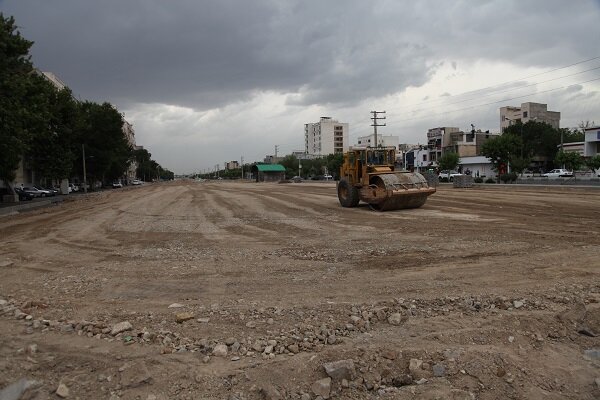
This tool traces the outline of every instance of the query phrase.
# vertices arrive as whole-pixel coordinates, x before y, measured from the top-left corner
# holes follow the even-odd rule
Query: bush
[[[487,183],[496,183],[496,182],[493,178],[489,178],[484,182]]]
[[[484,182],[483,178],[479,177],[475,177],[474,179],[474,183],[482,183]]]
[[[508,173],[500,175],[500,180],[504,183],[515,182],[517,178],[517,174],[513,172],[509,173]]]

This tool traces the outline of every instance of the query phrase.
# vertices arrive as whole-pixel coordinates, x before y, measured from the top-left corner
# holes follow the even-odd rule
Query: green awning
[[[279,164],[257,164],[256,167],[257,168],[259,172],[286,172],[285,167]]]

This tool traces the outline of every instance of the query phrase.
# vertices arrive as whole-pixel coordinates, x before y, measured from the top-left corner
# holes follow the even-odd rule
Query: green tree
[[[440,169],[445,170],[455,170],[459,163],[459,157],[458,153],[452,152],[446,152],[446,153],[442,155],[438,161]]]
[[[81,144],[85,145],[87,175],[93,180],[107,182],[122,177],[127,169],[131,158],[132,150],[127,142],[122,130],[123,124],[123,117],[111,103],[100,104],[87,101],[79,104],[80,114],[79,140],[75,142],[78,148]],[[75,166],[82,166],[82,157],[79,153]],[[153,177],[157,176],[155,167]]]
[[[0,12],[0,168],[0,178],[10,187],[11,183],[15,178],[15,172],[28,146],[32,127],[40,119],[36,112],[38,107],[39,95],[36,85],[37,81],[30,61],[29,50],[33,43],[23,38],[18,31],[13,17],[6,17]]]
[[[45,120],[46,124],[38,129],[31,139],[29,155],[34,168],[45,180],[58,180],[70,177],[76,157],[72,143],[76,140],[75,132],[78,122],[78,110],[77,105],[69,89],[58,90],[49,82],[44,79],[40,83],[40,88],[47,102],[47,110],[48,114]]]
[[[579,170],[584,163],[584,159],[579,153],[575,152],[570,152],[560,151],[557,155],[555,160],[558,165],[564,165],[568,169],[572,171]]]
[[[600,170],[600,154],[599,154],[585,160],[585,165],[589,168],[594,171]]]
[[[482,145],[482,154],[488,158],[489,158],[495,171],[500,173],[500,164],[508,165],[512,157],[519,153],[521,148],[522,142],[518,136],[507,134],[502,135],[487,141]]]
[[[293,155],[287,155],[278,163],[285,167],[286,171],[286,177],[292,177],[296,175],[299,175],[299,166],[298,159]]]
[[[547,167],[555,159],[561,139],[561,131],[552,127],[551,125],[542,122],[528,121],[525,125],[518,121],[517,123],[505,129],[502,136],[513,136],[519,140],[519,147],[514,149],[513,157],[519,157],[525,160],[529,160],[533,157],[542,158]]]

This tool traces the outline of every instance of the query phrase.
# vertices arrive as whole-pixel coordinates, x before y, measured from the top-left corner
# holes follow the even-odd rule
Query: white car
[[[443,179],[447,179],[450,182],[452,182],[455,176],[462,176],[463,174],[456,171],[454,171],[442,170],[438,176],[439,180]]]
[[[542,177],[552,178],[565,177],[572,177],[574,176],[572,171],[569,171],[565,169],[554,169],[546,173],[542,174]]]
[[[132,185],[141,185],[144,183],[141,180],[135,179],[132,181]]]

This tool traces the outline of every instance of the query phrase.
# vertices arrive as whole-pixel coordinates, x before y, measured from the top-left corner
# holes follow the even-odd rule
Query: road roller
[[[430,187],[424,176],[419,173],[400,170],[395,169],[396,153],[395,147],[352,147],[344,155],[344,161],[340,169],[340,179],[337,185],[338,198],[342,207],[355,207],[362,201],[368,204],[374,209],[380,211],[385,211],[402,209],[417,208],[425,204],[427,197],[436,192],[435,187]]]

